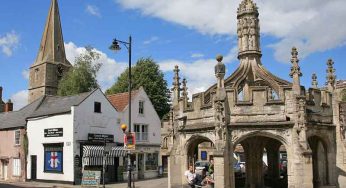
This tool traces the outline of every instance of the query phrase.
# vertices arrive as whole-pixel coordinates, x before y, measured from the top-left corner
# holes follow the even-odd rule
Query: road
[[[74,188],[81,187],[76,185],[57,184],[53,183],[33,182],[12,182],[10,183],[0,182],[0,188]],[[138,188],[167,188],[168,179],[166,178],[162,178],[158,179],[153,179],[135,182],[135,187]],[[116,184],[108,184],[107,183],[106,188],[127,188],[127,183],[118,183]]]

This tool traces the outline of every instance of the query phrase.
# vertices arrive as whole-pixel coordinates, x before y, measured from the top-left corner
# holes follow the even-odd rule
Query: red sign
[[[124,134],[124,149],[131,150],[135,150],[135,141],[136,143],[135,133],[126,133],[128,134]]]

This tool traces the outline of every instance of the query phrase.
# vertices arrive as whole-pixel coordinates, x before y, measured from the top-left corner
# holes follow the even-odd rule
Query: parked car
[[[209,166],[210,165],[208,161],[198,161],[196,162],[195,163],[195,173],[201,173],[203,169],[208,170]]]

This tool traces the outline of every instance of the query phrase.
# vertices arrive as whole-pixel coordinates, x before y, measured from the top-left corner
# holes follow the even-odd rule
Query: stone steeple
[[[300,79],[300,78],[302,75],[299,65],[298,52],[296,48],[294,46],[292,49],[291,56],[292,54],[291,61],[292,65],[291,68],[290,77],[293,78],[293,90],[296,95],[300,95],[301,94]]]
[[[332,92],[335,88],[335,84],[336,80],[335,70],[333,66],[334,63],[332,59],[330,59],[327,61],[327,65],[328,67],[326,71],[327,73],[326,80],[327,78],[327,84],[328,90]]]
[[[51,95],[56,95],[57,91],[58,83],[64,73],[72,66],[66,58],[63,36],[62,31],[59,11],[58,4],[57,0],[51,0],[51,3],[43,34],[40,45],[37,57],[34,63],[30,66],[29,87],[29,94],[28,99],[30,103],[41,96],[46,94]]]
[[[237,23],[238,45],[238,57],[240,60],[244,56],[253,55],[259,57],[261,57],[260,43],[260,31],[259,22],[258,15],[259,17],[258,9],[255,3],[251,0],[243,0],[239,6],[237,13],[237,17],[238,21]]]

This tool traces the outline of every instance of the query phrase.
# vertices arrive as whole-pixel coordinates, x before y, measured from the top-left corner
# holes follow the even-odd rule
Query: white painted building
[[[158,176],[158,169],[161,164],[160,156],[161,130],[161,122],[159,117],[156,111],[148,96],[142,86],[138,90],[132,91],[131,98],[131,132],[135,132],[136,136],[136,149],[137,150],[133,151],[132,161],[135,166],[134,169],[135,179],[144,179],[156,177]],[[128,103],[128,93],[126,92],[124,93],[120,93],[106,96],[109,100],[117,110],[119,113],[119,117],[117,121],[117,127],[124,123],[128,126],[128,116],[129,112]],[[126,166],[127,163],[125,158],[122,165]],[[123,176],[125,181],[127,178],[125,171]]]
[[[45,96],[42,102],[36,110],[27,120],[27,132],[29,145],[27,159],[27,178],[32,179],[76,183],[81,176],[82,166],[83,146],[92,145],[102,145],[103,140],[95,141],[95,137],[105,135],[114,140],[113,145],[120,145],[123,140],[122,132],[117,122],[118,113],[99,88],[94,91],[73,96],[59,97],[61,96]],[[107,178],[116,179],[117,170],[112,167]]]

